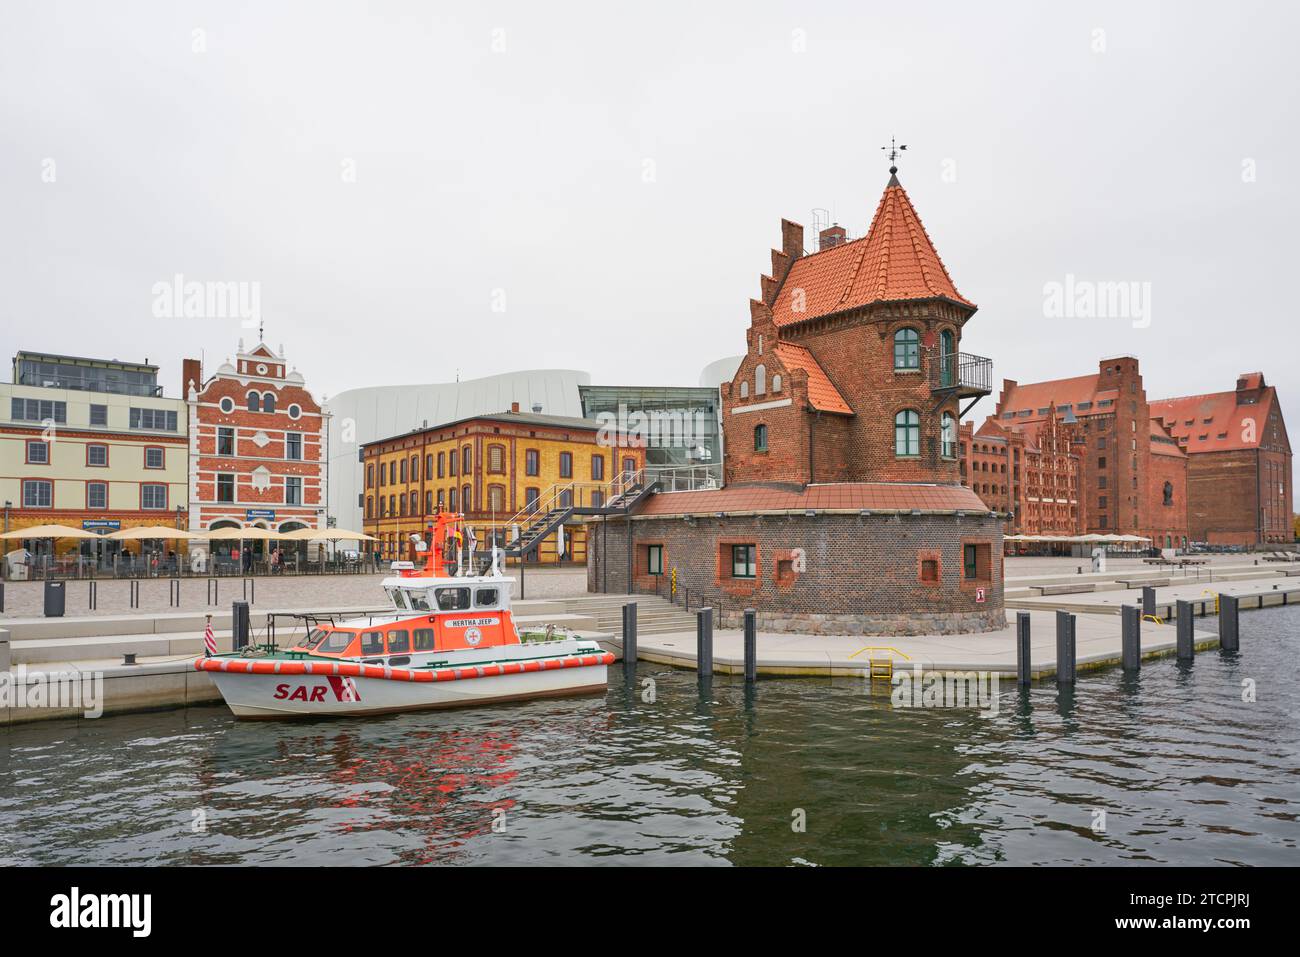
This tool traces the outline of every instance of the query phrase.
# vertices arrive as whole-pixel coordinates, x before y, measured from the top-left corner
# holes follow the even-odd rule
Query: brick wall
[[[691,588],[693,602],[721,604],[723,625],[737,627],[745,606],[757,608],[759,627],[766,630],[837,634],[933,634],[981,631],[1004,627],[1001,520],[982,515],[857,515],[819,514],[814,516],[736,515],[687,522],[680,517],[627,520],[612,518],[608,530],[608,570],[598,521],[589,537],[588,590],[600,591],[607,572],[610,593],[627,591],[627,527],[632,525],[635,590],[665,594],[674,568],[679,591]],[[756,575],[752,580],[732,576],[730,546],[736,544],[757,545]],[[968,580],[963,573],[963,545],[980,545],[977,578]],[[663,545],[664,576],[658,580],[646,568],[649,545]],[[923,561],[938,561],[937,581],[925,581]],[[976,600],[982,588],[985,601]]]

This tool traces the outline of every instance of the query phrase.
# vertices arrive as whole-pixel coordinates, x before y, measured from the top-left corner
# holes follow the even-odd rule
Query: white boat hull
[[[251,674],[231,672],[210,672],[210,676],[236,717],[269,719],[317,716],[353,716],[472,706],[545,697],[605,692],[608,666],[596,664],[580,667],[435,682],[420,682],[323,674]]]

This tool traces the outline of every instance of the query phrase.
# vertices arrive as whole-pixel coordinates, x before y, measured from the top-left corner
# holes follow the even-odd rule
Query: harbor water
[[[1201,652],[1189,667],[1169,658],[1145,662],[1139,677],[1127,678],[1118,669],[1083,673],[1072,693],[1043,681],[1026,694],[1003,681],[997,709],[897,707],[887,686],[855,679],[770,678],[749,690],[739,678],[718,676],[701,696],[695,673],[641,663],[631,684],[615,665],[606,695],[359,720],[288,723],[236,722],[223,706],[71,722],[45,722],[0,731],[0,864],[551,864],[858,865],[1297,864],[1300,825],[1300,607],[1242,613],[1242,653]]]

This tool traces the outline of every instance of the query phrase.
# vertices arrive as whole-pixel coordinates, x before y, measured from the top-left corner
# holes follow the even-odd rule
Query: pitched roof
[[[786,342],[778,342],[774,347],[774,351],[782,363],[789,370],[801,369],[808,374],[808,392],[809,400],[813,407],[822,411],[839,414],[852,415],[853,411],[841,394],[831,381],[810,351],[804,346]]]
[[[1157,417],[1152,417],[1150,421],[1151,453],[1179,458],[1186,458],[1186,454],[1179,445],[1176,438],[1170,435]]]
[[[1158,418],[1188,453],[1256,449],[1265,435],[1265,425],[1271,412],[1276,393],[1273,387],[1263,387],[1258,393],[1258,401],[1238,404],[1238,392],[1233,391],[1160,400],[1149,402],[1152,416]]]
[[[862,238],[794,260],[772,309],[774,321],[778,327],[879,302],[933,298],[945,298],[975,309],[975,305],[958,293],[907,195],[895,177],[890,179],[867,234]]]
[[[636,511],[638,515],[667,516],[740,512],[777,512],[815,510],[860,511],[864,509],[886,511],[956,511],[987,512],[988,508],[973,490],[961,486],[879,483],[836,483],[808,486],[802,489],[764,485],[730,485],[714,490],[672,492],[650,495]]]

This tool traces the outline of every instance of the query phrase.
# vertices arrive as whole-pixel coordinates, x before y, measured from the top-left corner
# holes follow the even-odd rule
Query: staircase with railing
[[[511,536],[503,552],[510,557],[523,557],[534,551],[540,543],[575,515],[599,515],[626,514],[647,496],[658,489],[658,485],[644,469],[621,472],[608,483],[588,482],[557,483],[505,522]]]

